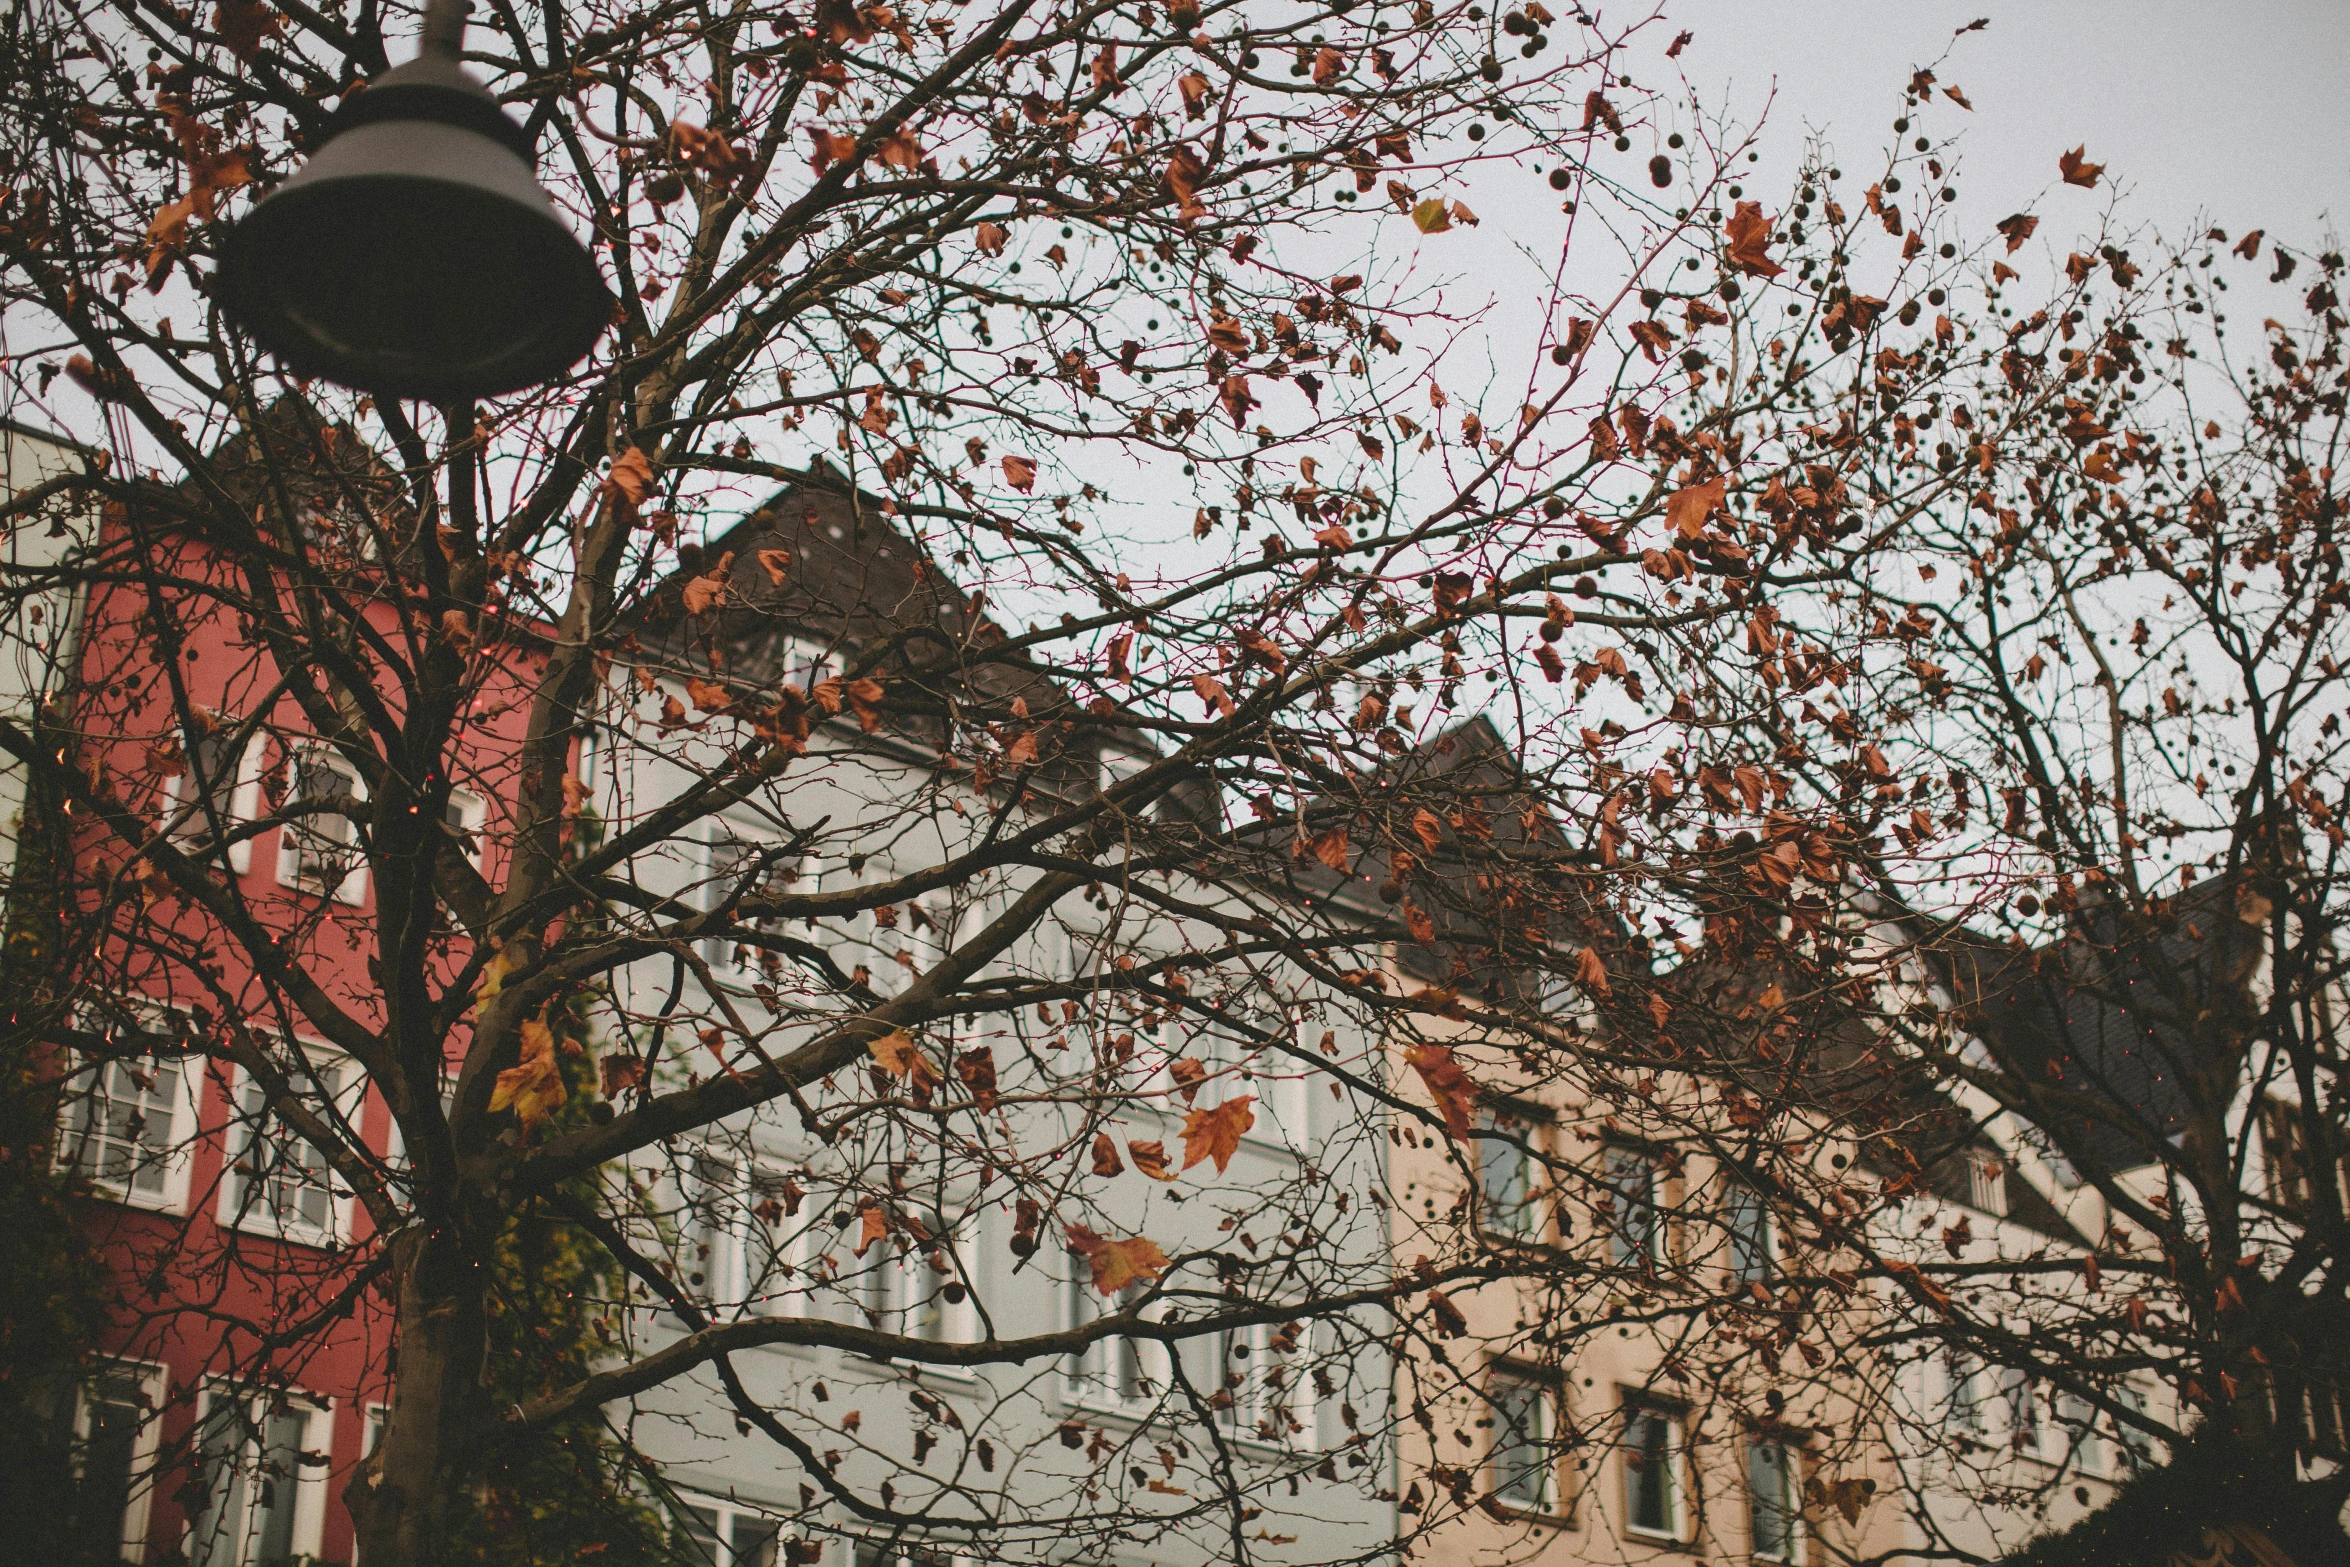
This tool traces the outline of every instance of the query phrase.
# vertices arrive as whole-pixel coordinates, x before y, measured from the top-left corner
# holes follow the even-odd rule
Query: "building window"
[[[777,1567],[779,1523],[726,1501],[703,1497],[684,1502],[676,1518],[681,1561],[696,1567]]]
[[[1279,1330],[1265,1323],[1216,1332],[1201,1342],[1206,1362],[1194,1383],[1219,1426],[1234,1437],[1280,1443],[1305,1429],[1298,1406],[1302,1376],[1287,1363],[1287,1356],[1296,1349],[1302,1329],[1295,1323]]]
[[[866,1299],[869,1318],[881,1331],[928,1343],[970,1343],[978,1338],[977,1313],[958,1246],[944,1220],[935,1215],[926,1215],[921,1226],[927,1238],[900,1249],[891,1237],[876,1242],[867,1256]]]
[[[232,1130],[230,1164],[223,1183],[221,1222],[260,1230],[312,1245],[334,1245],[339,1238],[347,1195],[338,1188],[324,1153],[307,1137],[286,1124],[271,1108],[262,1081],[239,1069],[234,1098],[237,1120]],[[353,1063],[339,1059],[311,1062],[312,1083],[305,1085],[297,1074],[292,1080],[312,1109],[326,1109],[328,1123],[341,1119],[357,1144],[357,1122],[367,1084]]]
[[[2060,1423],[2074,1463],[2082,1473],[2099,1477],[2107,1473],[2107,1447],[2095,1427],[2095,1409],[2085,1400],[2071,1393],[2063,1393],[2059,1399]]]
[[[71,1456],[72,1490],[61,1500],[71,1509],[66,1533],[82,1563],[145,1560],[147,1519],[159,1424],[155,1418],[162,1388],[161,1372],[130,1366],[107,1367],[79,1391],[74,1410]]]
[[[1980,1434],[1985,1428],[1985,1418],[1981,1366],[1974,1358],[1953,1349],[1944,1355],[1944,1369],[1948,1423],[1953,1429]]]
[[[199,1502],[185,1552],[193,1567],[286,1567],[318,1550],[324,1509],[328,1418],[326,1409],[290,1398],[247,1398],[208,1393],[196,1432]]]
[[[2005,1161],[1994,1155],[1976,1153],[1967,1156],[1970,1188],[1969,1203],[1981,1212],[1996,1217],[2005,1217],[2008,1211]]]
[[[278,865],[279,880],[283,885],[320,892],[348,905],[361,902],[365,880],[358,821],[329,802],[364,799],[364,791],[352,767],[324,747],[311,746],[295,750],[292,761],[291,818],[282,831]]]
[[[2263,1148],[2266,1196],[2288,1212],[2303,1212],[2313,1200],[2314,1186],[2308,1141],[2299,1106],[2271,1097],[2261,1103],[2259,1114]]]
[[[1486,1388],[1492,1426],[1491,1459],[1495,1498],[1508,1507],[1546,1515],[1561,1513],[1555,1447],[1559,1430],[1557,1385],[1550,1380],[1520,1369],[1496,1367],[1488,1375]]]
[[[1621,1147],[1607,1150],[1603,1167],[1613,1209],[1609,1227],[1611,1260],[1619,1265],[1647,1267],[1664,1261],[1665,1234],[1658,1205],[1658,1170],[1652,1157],[1642,1151]]]
[[[1488,1107],[1480,1117],[1486,1134],[1476,1141],[1484,1223],[1502,1234],[1528,1238],[1538,1237],[1543,1227],[1537,1204],[1541,1167],[1533,1146],[1540,1124],[1532,1114],[1507,1104]]]
[[[1742,1181],[1733,1181],[1726,1194],[1725,1220],[1729,1241],[1730,1280],[1735,1284],[1766,1283],[1776,1275],[1778,1261],[1776,1228],[1770,1208],[1762,1193]]]
[[[257,748],[243,722],[198,709],[193,712],[183,774],[168,781],[172,835],[197,853],[195,846],[213,842],[215,829],[224,837],[254,816],[258,802]],[[240,875],[250,869],[251,840],[241,838],[227,847],[229,869]]]
[[[1747,1470],[1753,1555],[1756,1561],[1793,1564],[1799,1560],[1801,1516],[1798,1454],[1783,1441],[1755,1438],[1747,1443]]]
[[[156,1054],[86,1064],[66,1086],[61,1162],[115,1197],[140,1206],[174,1209],[185,1199],[186,1164],[183,1145],[194,1129],[194,1109],[184,1061]],[[110,1031],[109,1045],[136,1048],[138,1038]],[[159,1046],[168,1037],[158,1033],[153,1037]]]
[[[1680,1420],[1668,1412],[1635,1404],[1626,1411],[1624,1455],[1627,1528],[1634,1533],[1678,1540],[1682,1532],[1682,1491],[1680,1469],[1683,1440]]]
[[[2153,1464],[2153,1437],[2142,1427],[2133,1423],[2117,1421],[2116,1463],[2126,1473],[2135,1473]],[[2137,1386],[2125,1383],[2115,1389],[2115,1399],[2134,1415],[2144,1416],[2148,1408],[2148,1396]]]
[[[2010,1446],[2020,1451],[2038,1452],[2040,1437],[2037,1381],[2022,1371],[2011,1369],[2004,1372],[2002,1392],[2007,1414]]]
[[[775,1314],[793,1299],[805,1226],[798,1215],[804,1195],[790,1171],[759,1165],[749,1167],[723,1153],[705,1150],[689,1157],[679,1177],[680,1198],[678,1278],[705,1306]]]
[[[443,816],[444,826],[462,854],[478,870],[484,866],[484,836],[488,817],[487,802],[482,797],[461,789],[452,789],[445,802]]]
[[[1072,1359],[1069,1373],[1074,1401],[1127,1409],[1145,1408],[1153,1402],[1161,1389],[1154,1371],[1158,1345],[1122,1335],[1094,1340]],[[1119,1311],[1131,1310],[1146,1295],[1145,1287],[1139,1283],[1126,1286],[1114,1303],[1105,1301],[1092,1286],[1089,1263],[1072,1252],[1070,1259],[1073,1270],[1068,1286],[1071,1328],[1079,1328]]]
[[[700,906],[706,911],[718,910],[736,898],[773,896],[786,890],[800,877],[799,861],[768,858],[774,848],[722,825],[706,841]],[[699,953],[721,983],[747,986],[761,979],[774,982],[782,972],[783,956],[751,938],[782,935],[785,920],[736,916],[728,930],[703,937]],[[746,887],[746,878],[759,878]]]

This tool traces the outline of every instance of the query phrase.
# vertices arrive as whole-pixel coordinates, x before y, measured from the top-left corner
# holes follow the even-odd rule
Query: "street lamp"
[[[610,321],[612,302],[591,260],[535,179],[531,138],[458,62],[467,0],[430,0],[418,57],[342,100],[310,162],[233,226],[222,244],[216,282],[222,305],[290,370],[382,395],[448,402],[509,392],[550,379],[581,359]]]

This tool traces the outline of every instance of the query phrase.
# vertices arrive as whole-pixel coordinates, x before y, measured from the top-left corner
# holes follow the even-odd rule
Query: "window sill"
[[[314,1250],[331,1252],[342,1249],[346,1242],[338,1232],[304,1225],[279,1222],[255,1215],[241,1215],[221,1219],[222,1226],[250,1237]]]
[[[185,1216],[185,1199],[172,1193],[150,1194],[81,1176],[81,1194],[90,1199],[140,1211],[177,1217]],[[72,1177],[74,1173],[70,1166],[61,1166],[59,1172]]]

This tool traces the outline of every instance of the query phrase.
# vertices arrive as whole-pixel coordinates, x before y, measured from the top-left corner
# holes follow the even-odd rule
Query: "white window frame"
[[[233,832],[259,816],[262,767],[268,739],[267,731],[257,726],[250,731],[237,757],[221,825],[224,833]],[[192,791],[201,738],[191,733],[183,733],[184,770],[166,780],[163,791],[173,839],[185,843],[200,841],[211,830]],[[234,840],[228,847],[228,861],[231,871],[241,876],[251,870],[252,839],[248,837]],[[249,722],[208,710],[201,710],[219,726],[209,734],[233,732]]]
[[[2006,1432],[2011,1449],[2027,1455],[2038,1456],[2043,1452],[2047,1422],[2040,1406],[2038,1381],[2025,1372],[2011,1367],[2002,1370],[1999,1390],[2006,1417]]]
[[[1520,1240],[1541,1240],[1546,1228],[1543,1210],[1543,1165],[1530,1149],[1537,1143],[1539,1128],[1546,1123],[1530,1108],[1499,1101],[1479,1108],[1480,1129],[1508,1134],[1509,1130],[1497,1124],[1504,1114],[1519,1122],[1515,1134],[1528,1148],[1495,1138],[1481,1137],[1474,1141],[1480,1223],[1498,1232]],[[1513,1214],[1501,1212],[1492,1176],[1501,1173],[1495,1166],[1506,1161],[1513,1167],[1515,1182],[1522,1187]]]
[[[1619,1144],[1607,1146],[1602,1155],[1605,1184],[1616,1204],[1607,1224],[1607,1242],[1610,1264],[1625,1267],[1643,1261],[1660,1267],[1669,1261],[1667,1217],[1663,1187],[1664,1173],[1655,1155],[1647,1149]],[[1636,1167],[1646,1172],[1646,1184],[1639,1195],[1632,1194],[1620,1178],[1622,1172]],[[1647,1214],[1647,1233],[1639,1245],[1629,1244],[1628,1227],[1642,1208]]]
[[[1686,1459],[1686,1424],[1681,1414],[1633,1398],[1625,1403],[1622,1453],[1624,1532],[1637,1538],[1681,1542],[1686,1538],[1688,1517]],[[1632,1439],[1634,1421],[1655,1420],[1663,1423],[1666,1433],[1666,1526],[1662,1530],[1636,1522],[1635,1490],[1640,1478],[1635,1455]]]
[[[973,1248],[937,1215],[923,1213],[920,1219],[950,1263],[943,1275],[932,1267],[925,1247],[909,1243],[900,1251],[898,1234],[876,1240],[861,1263],[859,1305],[880,1322],[879,1331],[920,1342],[939,1344],[968,1344],[980,1341]],[[963,1379],[973,1374],[964,1368],[924,1364],[927,1375]],[[917,1331],[920,1321],[914,1313],[935,1309],[935,1331]],[[961,1284],[965,1297],[959,1302],[945,1298],[951,1284]]]
[[[238,1446],[231,1460],[238,1468],[223,1499],[218,1493],[188,1519],[182,1548],[194,1567],[249,1567],[257,1528],[255,1482],[268,1479],[257,1472],[264,1459],[252,1427],[266,1437],[274,1406],[281,1401],[304,1417],[298,1453],[331,1456],[332,1402],[304,1392],[250,1394],[214,1384],[203,1391],[193,1441],[199,1456],[199,1477],[206,1430],[221,1411],[243,1405],[244,1420],[235,1422]],[[328,1463],[299,1463],[292,1478],[295,1488],[288,1554],[296,1558],[317,1556],[321,1551],[329,1484]],[[231,1515],[212,1534],[223,1542],[222,1555],[201,1544],[204,1523],[216,1503],[223,1500]]]
[[[737,867],[743,858],[777,847],[774,838],[724,817],[706,822],[699,842],[698,905],[705,913],[720,906],[736,885]],[[715,979],[731,990],[746,990],[767,978],[759,962],[759,949],[749,949],[725,936],[703,936],[699,953]],[[769,867],[769,886],[790,883],[807,874],[805,857],[775,863]],[[778,933],[784,925],[780,920],[768,929]]]
[[[285,822],[278,833],[277,876],[280,886],[330,897],[348,906],[364,902],[368,869],[360,845],[360,825],[354,818],[344,817],[352,864],[331,884],[319,868],[326,856],[305,851],[303,844],[305,837],[331,842],[327,834],[314,827],[317,817],[305,816]],[[363,805],[369,797],[364,782],[340,755],[321,741],[293,743],[287,747],[287,799],[289,806],[300,802],[303,766],[316,760],[348,777],[353,800]]]
[[[2058,1396],[2058,1423],[2064,1433],[2071,1458],[2080,1473],[2093,1477],[2105,1478],[2111,1473],[2107,1444],[2097,1428],[2095,1407],[2077,1395],[2061,1391]]]
[[[188,1205],[203,1071],[199,1057],[150,1055],[142,1061],[81,1056],[77,1060],[64,1088],[61,1125],[55,1152],[55,1168],[79,1175],[101,1194],[123,1205],[171,1214],[185,1214]],[[115,1074],[151,1071],[160,1093],[128,1085],[141,1096],[151,1094],[171,1111],[172,1120],[153,1145],[143,1134],[137,1141],[150,1149],[146,1157],[131,1161],[131,1179],[109,1179],[83,1164],[82,1154],[90,1132],[77,1134],[72,1124],[77,1115],[104,1116],[114,1103]],[[141,1191],[135,1173],[143,1167],[160,1171],[159,1190]],[[114,1142],[111,1132],[99,1134]]]
[[[1497,1362],[1487,1367],[1487,1410],[1494,1436],[1487,1444],[1487,1463],[1495,1499],[1504,1507],[1544,1517],[1565,1517],[1558,1455],[1553,1446],[1559,1435],[1565,1393],[1560,1381],[1523,1366]],[[1543,1457],[1539,1473],[1540,1496],[1532,1499],[1506,1493],[1500,1468],[1503,1415],[1491,1389],[1502,1381],[1534,1391],[1538,1397],[1539,1429],[1531,1437]]]
[[[148,1556],[148,1537],[162,1427],[161,1413],[169,1385],[165,1367],[141,1361],[109,1361],[101,1365],[96,1378],[128,1389],[145,1411],[131,1445],[127,1491],[120,1538],[123,1561],[143,1562]],[[76,1450],[76,1483],[85,1478],[80,1468],[91,1436],[94,1412],[88,1384],[77,1388],[72,1432]]]
[[[447,812],[443,824],[464,834],[465,840],[461,847],[468,862],[478,871],[486,867],[484,839],[488,824],[488,802],[484,797],[468,789],[452,788],[447,797]]]
[[[1944,1417],[1959,1429],[1979,1435],[1986,1432],[1988,1401],[1984,1395],[1984,1365],[1961,1350],[1946,1350],[1941,1360],[1945,1396]]]
[[[1970,1152],[1966,1156],[1969,1179],[1969,1203],[1979,1211],[1996,1218],[2005,1218],[2008,1212],[2006,1186],[2007,1160],[1997,1155]]]
[[[1172,1383],[1166,1349],[1158,1340],[1106,1338],[1093,1341],[1063,1363],[1064,1401],[1072,1406],[1111,1412],[1138,1418],[1157,1407]],[[1065,1326],[1072,1331],[1123,1309],[1122,1303],[1105,1300],[1093,1284],[1088,1260],[1073,1252],[1068,1254],[1069,1273],[1064,1294]],[[1129,1369],[1135,1380],[1131,1393],[1122,1384]],[[1142,1286],[1129,1287],[1139,1297]]]
[[[350,1236],[354,1196],[341,1187],[341,1176],[320,1158],[319,1174],[327,1195],[327,1221],[323,1226],[275,1212],[266,1201],[250,1198],[244,1187],[253,1174],[244,1169],[274,1116],[250,1102],[262,1092],[258,1079],[238,1065],[231,1074],[228,1097],[227,1162],[221,1174],[217,1219],[226,1227],[295,1244],[333,1250]],[[323,1087],[356,1133],[361,1131],[368,1100],[368,1080],[356,1061],[324,1045],[304,1041],[302,1048],[313,1075],[310,1082],[295,1081],[295,1088],[308,1102]]]
[[[780,1560],[779,1541],[784,1521],[779,1517],[745,1506],[733,1499],[695,1491],[679,1491],[678,1500],[680,1511],[690,1514],[709,1531],[708,1541],[680,1518],[676,1520],[695,1543],[712,1546],[712,1567],[776,1567]],[[749,1539],[738,1538],[747,1523],[752,1531],[764,1530],[764,1538],[754,1531]],[[764,1554],[756,1554],[761,1546],[766,1547]]]
[[[1778,1221],[1765,1193],[1733,1172],[1727,1176],[1723,1200],[1723,1219],[1727,1271],[1733,1284],[1768,1283],[1780,1276],[1783,1262]],[[1759,1271],[1750,1258],[1751,1242],[1759,1241]],[[1742,1216],[1751,1216],[1759,1230],[1759,1235],[1748,1230]]]
[[[1790,1441],[1751,1433],[1745,1441],[1745,1476],[1748,1505],[1749,1538],[1753,1560],[1793,1567],[1804,1560],[1806,1544],[1801,1479],[1802,1450]],[[1756,1485],[1756,1460],[1766,1452],[1776,1452],[1780,1475],[1780,1494],[1769,1504],[1783,1518],[1786,1536],[1782,1545],[1768,1548],[1762,1538],[1763,1499]]]
[[[1213,1372],[1194,1382],[1228,1439],[1259,1446],[1282,1447],[1313,1439],[1312,1404],[1304,1395],[1309,1385],[1305,1376],[1288,1374],[1298,1369],[1285,1358],[1277,1362],[1272,1346],[1279,1325],[1259,1323],[1220,1331],[1197,1340],[1213,1358]],[[1307,1330],[1301,1326],[1299,1347],[1291,1353],[1300,1360],[1309,1358]],[[1277,1367],[1283,1372],[1283,1386],[1273,1389],[1266,1374]],[[1230,1404],[1215,1408],[1215,1399],[1230,1394]],[[1261,1428],[1269,1423],[1275,1428],[1270,1436]],[[1231,1386],[1232,1376],[1239,1376],[1239,1387]]]

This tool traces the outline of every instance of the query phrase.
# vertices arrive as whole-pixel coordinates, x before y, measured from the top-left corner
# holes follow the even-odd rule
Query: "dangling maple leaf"
[[[1734,269],[1747,275],[1768,278],[1778,276],[1784,269],[1769,257],[1766,249],[1771,237],[1772,221],[1763,215],[1759,202],[1738,201],[1723,231],[1728,242],[1727,258]]]
[[[1183,1131],[1185,1146],[1184,1169],[1212,1158],[1219,1176],[1225,1171],[1242,1137],[1255,1123],[1252,1096],[1241,1095],[1209,1109],[1195,1110],[1187,1115]]]
[[[2032,215],[2016,213],[1996,224],[1996,230],[2007,239],[2006,252],[2011,254],[2020,249],[2037,229],[2038,219]]]
[[[2060,155],[2059,164],[2062,179],[2066,183],[2086,188],[2094,188],[2105,166],[2085,161],[2085,144]]]
[[[520,1027],[520,1058],[517,1065],[497,1074],[489,1107],[493,1112],[513,1109],[526,1144],[536,1128],[569,1098],[558,1067],[553,1033],[543,1021],[528,1019]]]
[[[1704,483],[1682,489],[1671,496],[1666,503],[1667,522],[1684,539],[1693,539],[1700,534],[1712,512],[1723,505],[1725,497],[1725,480],[1718,476]]]
[[[641,448],[632,445],[613,461],[612,468],[600,491],[624,524],[633,523],[640,515],[640,508],[654,488],[655,476],[651,460]]]
[[[1129,1140],[1127,1150],[1135,1168],[1150,1178],[1164,1182],[1173,1182],[1176,1178],[1176,1171],[1170,1167],[1163,1144],[1158,1141]]]
[[[1083,1226],[1070,1223],[1065,1232],[1070,1250],[1088,1261],[1094,1285],[1105,1297],[1114,1298],[1130,1284],[1155,1280],[1170,1266],[1170,1261],[1155,1242],[1139,1236],[1115,1240],[1100,1235]]]
[[[1091,1168],[1094,1175],[1104,1178],[1113,1178],[1123,1173],[1124,1166],[1113,1140],[1106,1132],[1096,1134],[1091,1151]]]
[[[1450,1047],[1441,1045],[1417,1045],[1406,1050],[1406,1060],[1419,1075],[1443,1114],[1449,1133],[1457,1140],[1467,1141],[1473,1130],[1478,1089],[1454,1057]]]
[[[1006,454],[1001,460],[1001,468],[1006,484],[1024,494],[1032,491],[1038,470],[1034,462],[1024,457]]]

